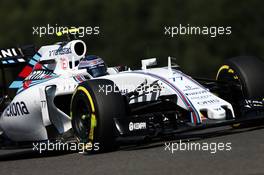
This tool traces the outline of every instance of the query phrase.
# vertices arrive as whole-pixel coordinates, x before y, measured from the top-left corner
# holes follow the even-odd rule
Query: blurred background
[[[166,65],[167,61],[167,56],[172,56],[177,58],[177,63],[190,75],[202,76],[210,78],[214,78],[218,68],[224,59],[241,55],[253,55],[259,57],[264,57],[264,18],[263,1],[259,0],[242,0],[238,1],[222,0],[213,1],[211,0],[169,0],[165,1],[155,0],[134,1],[130,0],[113,0],[109,1],[91,0],[82,1],[64,0],[18,0],[20,1],[1,0],[0,5],[0,17],[1,21],[0,34],[0,48],[29,44],[33,44],[39,47],[59,41],[61,38],[46,35],[42,37],[33,34],[33,26],[47,26],[47,24],[61,26],[100,26],[100,35],[86,35],[83,39],[86,43],[88,47],[88,54],[93,54],[98,55],[104,59],[109,66],[120,65],[127,65],[133,68],[140,68],[140,59],[154,57],[159,58],[159,65]],[[193,35],[177,36],[173,38],[164,35],[164,26],[177,26],[180,24],[194,26],[232,26],[232,34],[219,36],[215,38],[204,35]],[[16,71],[9,71],[10,75],[15,76]]]

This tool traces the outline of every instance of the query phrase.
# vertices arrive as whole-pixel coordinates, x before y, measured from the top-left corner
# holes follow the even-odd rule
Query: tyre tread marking
[[[221,71],[227,69],[228,71],[229,67],[228,65],[222,65],[219,69],[217,73],[216,80],[218,80],[219,75]]]
[[[90,102],[92,111],[91,116],[90,129],[88,139],[89,137],[89,140],[93,141],[94,139],[94,128],[96,127],[97,123],[95,113],[95,109],[94,104],[92,98],[90,94],[86,88],[82,86],[79,86],[77,89],[77,91],[81,91],[85,93],[85,94],[88,98],[89,102]]]

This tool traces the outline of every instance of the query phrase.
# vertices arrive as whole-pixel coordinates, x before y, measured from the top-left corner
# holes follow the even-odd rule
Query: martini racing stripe
[[[26,88],[24,88],[23,83],[21,84],[20,85],[18,90],[17,93],[18,94],[30,87],[31,87],[38,84],[43,83],[58,77],[57,75],[55,76],[53,76],[49,78],[45,79],[32,81],[32,82],[28,84],[30,85]]]
[[[18,89],[22,86],[23,82],[24,79],[32,72],[33,68],[37,63],[40,60],[41,56],[39,53],[37,53],[33,56],[34,57],[30,59],[29,62],[23,69],[19,74],[15,81],[13,81],[9,87],[9,88],[14,89]]]
[[[2,60],[1,63],[5,65],[10,64],[14,64],[26,62],[27,61],[23,58],[15,58],[9,57],[11,58],[5,58],[5,60]]]
[[[80,75],[73,77],[74,81],[78,82],[76,83],[81,83],[87,80],[84,76]]]

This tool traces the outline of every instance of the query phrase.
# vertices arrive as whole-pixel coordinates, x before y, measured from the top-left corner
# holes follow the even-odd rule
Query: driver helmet
[[[89,74],[93,77],[98,77],[102,76],[107,75],[107,67],[105,63],[102,58],[99,57],[95,55],[89,55],[80,61],[78,68],[79,69],[86,69]]]

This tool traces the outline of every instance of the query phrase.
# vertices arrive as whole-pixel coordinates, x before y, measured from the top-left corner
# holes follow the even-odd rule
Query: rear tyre
[[[126,115],[125,101],[112,81],[104,79],[96,79],[81,83],[77,88],[72,98],[71,108],[72,126],[74,133],[77,138],[81,143],[88,144],[87,151],[100,152],[111,151],[117,148],[116,139],[118,132],[115,126],[114,121],[114,117],[122,117]],[[111,90],[106,92],[105,91],[106,89]]]

